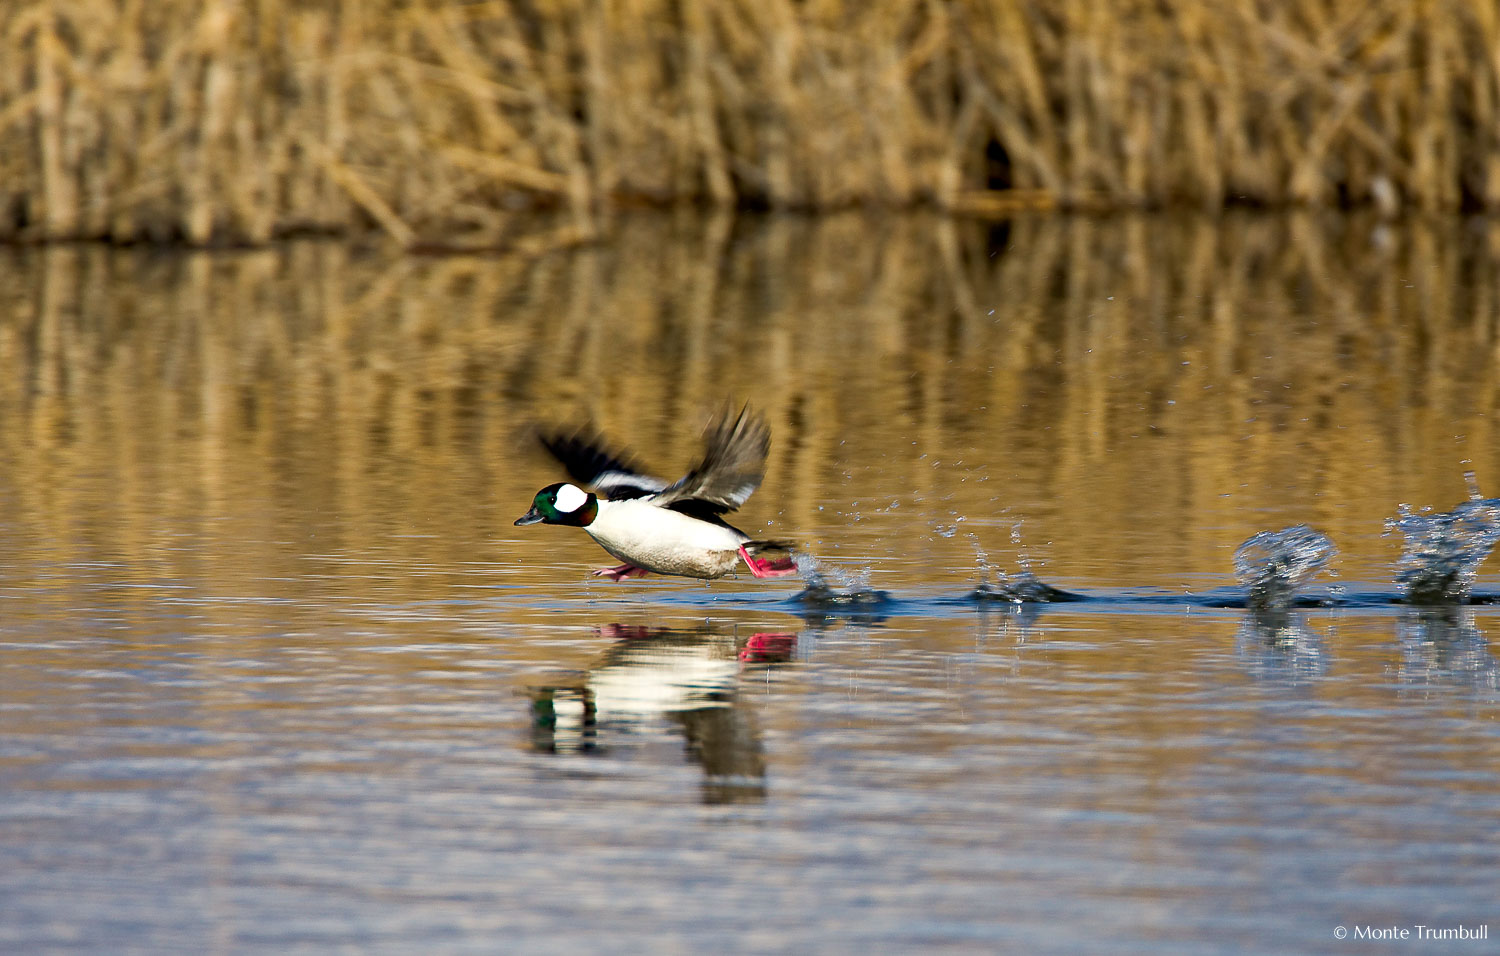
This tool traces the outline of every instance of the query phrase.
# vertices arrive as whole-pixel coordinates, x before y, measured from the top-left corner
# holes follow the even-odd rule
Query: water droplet
[[[1305,525],[1297,525],[1278,531],[1261,532],[1244,541],[1234,553],[1235,572],[1240,584],[1246,589],[1249,605],[1261,609],[1283,609],[1291,606],[1296,591],[1318,573],[1338,551],[1327,536]]]
[[[1414,512],[1406,502],[1398,505],[1397,516],[1385,521],[1386,534],[1400,532],[1403,537],[1403,551],[1396,564],[1396,579],[1408,603],[1429,605],[1462,603],[1469,596],[1478,568],[1500,540],[1500,500],[1472,497],[1450,512],[1432,513],[1430,507]],[[1477,494],[1477,484],[1470,480],[1471,495]]]

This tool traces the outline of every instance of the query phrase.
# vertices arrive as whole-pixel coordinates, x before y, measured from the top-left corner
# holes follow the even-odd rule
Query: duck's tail
[[[744,542],[745,549],[753,555],[757,555],[764,551],[774,551],[790,553],[796,549],[796,542],[786,539],[758,539]]]

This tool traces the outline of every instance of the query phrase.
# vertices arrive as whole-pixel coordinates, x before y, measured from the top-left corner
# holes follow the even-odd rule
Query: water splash
[[[804,590],[795,595],[792,600],[807,607],[819,610],[846,609],[872,609],[888,603],[889,593],[870,587],[868,568],[852,574],[839,568],[824,564],[811,554],[796,552],[792,558],[798,572],[805,582]]]
[[[1396,564],[1396,580],[1407,603],[1419,605],[1444,605],[1465,603],[1469,598],[1478,569],[1500,539],[1500,498],[1485,499],[1481,496],[1472,471],[1465,474],[1470,490],[1470,499],[1449,512],[1433,513],[1427,510],[1415,513],[1406,503],[1398,506],[1398,516],[1386,521],[1386,535],[1399,531],[1404,539],[1402,554]]]
[[[1014,576],[992,567],[976,533],[969,534],[975,550],[979,581],[969,595],[970,599],[980,603],[1002,602],[1017,605],[1064,602],[1078,600],[1077,596],[1048,585],[1035,574],[1031,560],[1023,546],[1021,532],[1023,521],[1019,520],[1012,526],[1010,538],[1018,553],[1019,570]],[[997,579],[993,584],[990,579],[993,572]]]
[[[975,553],[976,567],[981,585],[986,583],[992,570],[987,554],[980,542],[976,533],[970,532],[968,536]]]
[[[1247,607],[1258,610],[1286,609],[1292,605],[1297,590],[1319,572],[1337,552],[1337,548],[1327,536],[1306,525],[1296,525],[1277,531],[1266,531],[1254,535],[1241,544],[1234,554],[1235,575],[1247,594]]]
[[[981,603],[1004,602],[1016,605],[1068,602],[1080,600],[1079,596],[1048,585],[1027,569],[1012,576],[997,571],[998,580],[992,583],[987,574],[982,571],[980,581],[969,594],[969,599]]]
[[[1012,527],[1010,536],[1012,544],[1017,549],[1017,559],[1023,576],[1034,577],[1033,568],[1030,556],[1023,546],[1022,530],[1024,518],[1016,521]]]

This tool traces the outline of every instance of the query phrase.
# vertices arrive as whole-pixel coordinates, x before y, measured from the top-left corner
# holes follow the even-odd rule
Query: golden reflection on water
[[[1076,589],[1155,586],[1175,591],[1232,583],[1232,550],[1253,532],[1304,521],[1332,535],[1342,578],[1386,586],[1399,543],[1380,534],[1399,501],[1448,507],[1463,496],[1465,468],[1497,492],[1497,232],[1482,223],[1293,217],[1032,219],[1002,227],[921,217],[811,219],[624,218],[610,243],[538,257],[392,258],[328,242],[191,257],[73,245],[5,253],[0,299],[0,543],[12,620],[62,621],[107,593],[115,630],[150,634],[177,613],[222,661],[247,653],[244,636],[291,631],[326,641],[351,619],[408,620],[412,640],[451,641],[481,618],[554,635],[562,606],[586,612],[570,626],[608,625],[610,602],[685,593],[706,600],[728,588],[785,597],[796,582],[602,584],[584,576],[608,556],[570,529],[512,527],[536,489],[560,476],[530,438],[535,424],[592,421],[672,479],[695,456],[701,424],[728,397],[753,400],[773,425],[768,481],[746,507],[741,526],[797,536],[834,567],[871,570],[875,586],[961,595],[977,578],[978,552],[1007,570],[1028,556],[1046,580]],[[1239,642],[1256,666],[1320,669],[1318,632],[1256,633]],[[1123,642],[1090,666],[1166,673],[1182,663],[1125,638],[1137,622],[1109,624]],[[487,650],[583,671],[596,665],[597,638],[535,651]],[[429,660],[420,648],[383,656],[380,672],[419,673]],[[942,628],[928,639],[959,648],[970,638]],[[482,610],[446,608],[454,600],[491,601]],[[289,679],[310,665],[277,658]],[[393,686],[392,706],[420,691]]]
[[[1301,521],[1329,532],[1342,551],[1337,567],[1347,578],[1385,582],[1398,544],[1378,535],[1400,500],[1446,507],[1463,497],[1462,471],[1473,467],[1485,489],[1496,485],[1497,232],[1487,223],[1262,217],[1021,220],[1004,227],[917,217],[874,219],[852,216],[817,219],[624,218],[607,244],[537,257],[391,258],[325,242],[191,257],[75,246],[4,252],[0,297],[0,500],[7,502],[6,546],[12,579],[90,562],[119,563],[109,574],[137,580],[184,575],[254,592],[303,593],[311,573],[348,581],[379,554],[390,558],[381,587],[427,594],[478,567],[510,583],[546,586],[572,581],[603,553],[559,529],[511,529],[533,491],[558,475],[532,448],[528,426],[591,420],[670,478],[692,459],[705,417],[730,396],[765,410],[775,437],[770,472],[742,524],[798,536],[833,561],[875,566],[880,585],[972,578],[976,547],[1009,568],[1023,551],[1045,563],[1044,576],[1083,585],[1187,587],[1227,580],[1233,547],[1254,531]]]

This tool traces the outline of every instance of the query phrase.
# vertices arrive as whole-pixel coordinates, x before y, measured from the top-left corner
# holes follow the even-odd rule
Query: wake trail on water
[[[871,566],[850,573],[802,551],[792,557],[805,586],[788,603],[823,616],[918,613],[929,607],[956,603],[979,606],[1023,607],[1053,604],[1170,605],[1276,612],[1302,607],[1376,607],[1398,605],[1442,607],[1500,603],[1500,594],[1474,594],[1478,569],[1500,540],[1500,498],[1483,498],[1471,471],[1465,474],[1471,497],[1448,512],[1414,511],[1404,502],[1386,523],[1386,534],[1401,533],[1404,547],[1393,568],[1396,590],[1354,593],[1339,585],[1318,593],[1308,589],[1339,551],[1329,536],[1305,524],[1256,533],[1240,544],[1232,559],[1239,590],[1217,589],[1203,594],[1139,591],[1093,594],[1068,591],[1041,580],[1021,544],[1021,522],[1014,524],[1010,538],[1019,551],[1019,570],[1011,574],[992,566],[975,533],[969,533],[975,547],[975,584],[962,594],[930,599],[901,599],[870,585]],[[953,536],[941,527],[942,537]]]

